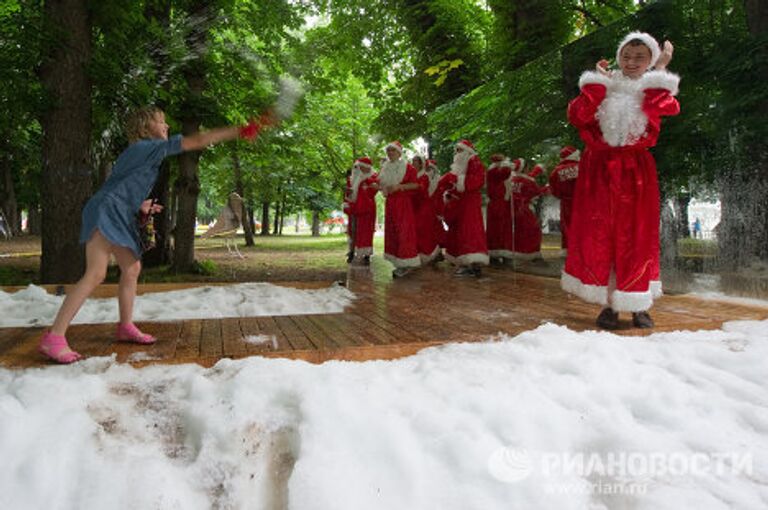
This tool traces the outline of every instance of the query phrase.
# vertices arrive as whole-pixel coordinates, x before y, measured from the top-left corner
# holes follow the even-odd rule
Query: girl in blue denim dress
[[[71,350],[65,337],[66,330],[86,299],[105,278],[110,257],[113,254],[120,268],[118,295],[120,320],[116,331],[116,341],[150,344],[155,342],[155,338],[140,331],[132,322],[133,308],[141,266],[141,250],[137,220],[139,212],[146,215],[161,211],[162,207],[146,199],[155,183],[160,165],[165,158],[186,151],[197,151],[218,143],[239,138],[254,140],[262,126],[270,123],[272,117],[264,116],[258,122],[252,121],[247,125],[218,128],[188,136],[175,135],[169,138],[164,112],[157,107],[145,107],[134,113],[126,126],[126,132],[131,143],[116,161],[111,174],[103,186],[88,202],[83,210],[80,242],[86,245],[86,273],[67,295],[50,330],[43,335],[39,344],[39,352],[58,363],[71,363],[82,358],[80,354]]]

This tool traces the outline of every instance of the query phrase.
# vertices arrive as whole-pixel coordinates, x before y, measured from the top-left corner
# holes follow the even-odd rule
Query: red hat
[[[528,176],[534,178],[543,173],[545,169],[543,165],[539,164],[536,164],[528,174]]]
[[[469,140],[463,139],[456,144],[457,148],[460,147],[465,150],[474,154],[476,151],[474,146]]]
[[[425,168],[427,168],[432,167],[437,168],[437,166],[436,161],[431,159],[427,159],[425,163]]]
[[[560,160],[571,160],[578,161],[580,157],[580,152],[575,147],[571,146],[564,146],[560,152]]]
[[[518,158],[514,160],[513,159],[512,165],[513,163],[513,170],[517,172],[523,172],[525,168],[525,160],[522,158]]]
[[[398,141],[394,141],[390,143],[385,147],[385,151],[389,149],[389,148],[393,148],[395,149],[401,154],[403,153],[403,149],[402,144]]]
[[[370,158],[368,157],[360,157],[362,158],[358,158],[355,162],[355,165],[359,167],[364,167],[371,168],[372,166],[372,162]]]
[[[492,162],[497,163],[502,161],[506,158],[503,154],[499,153],[495,153],[490,156],[491,163]]]

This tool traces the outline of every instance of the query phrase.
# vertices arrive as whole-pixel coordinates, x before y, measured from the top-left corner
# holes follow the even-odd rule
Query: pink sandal
[[[121,342],[130,342],[145,345],[156,343],[156,338],[151,335],[143,333],[132,323],[127,324],[117,324],[116,341]]]
[[[80,354],[71,350],[65,337],[66,336],[56,335],[50,332],[46,332],[42,337],[38,347],[38,351],[45,356],[61,364],[69,364],[82,359]]]

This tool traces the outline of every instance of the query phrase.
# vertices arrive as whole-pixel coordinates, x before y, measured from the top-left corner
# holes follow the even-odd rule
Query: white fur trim
[[[662,286],[662,282],[660,281],[650,281],[650,291],[654,299],[661,297],[663,294]]]
[[[625,45],[634,39],[639,39],[651,50],[651,62],[649,67],[653,67],[658,60],[661,54],[661,50],[659,45],[655,38],[653,38],[650,34],[643,32],[636,31],[627,34],[617,47],[616,58],[616,63],[619,64],[621,57],[621,51]]]
[[[389,143],[385,148],[385,153],[388,148],[392,148],[396,149],[401,155],[403,152],[403,148],[393,143]]]
[[[466,176],[467,175],[464,174],[457,176],[456,189],[459,192],[464,192],[465,190],[465,180]]]
[[[360,162],[356,162],[355,165],[356,166],[360,168],[364,168],[369,169],[373,166],[366,163]]]
[[[604,86],[607,88],[611,82],[611,78],[600,73],[593,71],[584,71],[580,77],[578,85],[581,90],[585,85],[594,84],[599,84]]]
[[[396,257],[390,254],[385,253],[384,258],[394,265],[397,268],[411,268],[420,267],[421,264],[418,256],[412,258],[404,259]]]
[[[650,309],[653,303],[653,297],[651,291],[641,292],[626,292],[615,290],[611,296],[611,308],[617,312],[635,312],[646,311]]]
[[[578,297],[587,302],[607,306],[607,286],[588,285],[583,283],[578,279],[563,271],[561,275],[561,288],[565,291]]]
[[[501,250],[489,250],[489,256],[492,257],[503,258],[508,259],[512,259],[514,258],[514,254],[512,251],[500,249]]]
[[[677,95],[679,88],[680,76],[676,74],[663,70],[655,70],[647,72],[637,80],[640,82],[641,89],[664,89],[669,91],[672,96]]]
[[[457,256],[453,256],[446,252],[445,255],[446,260],[452,264],[457,265],[463,265],[478,264],[489,265],[489,257],[487,253],[470,253]]]
[[[355,251],[355,257],[361,258],[365,256],[371,256],[373,253],[373,248],[371,247],[359,248],[356,247],[354,251]]]
[[[463,143],[458,143],[457,142],[456,147],[460,147],[466,151],[469,152],[474,155],[477,152],[473,148]]]
[[[580,161],[580,158],[581,154],[579,150],[576,150],[575,152],[566,157],[563,161],[576,161],[576,162]]]
[[[428,264],[437,257],[440,252],[440,247],[438,246],[437,245],[431,254],[427,254],[419,253],[419,257],[421,261],[421,264],[424,265]]]
[[[603,137],[607,144],[614,147],[633,145],[644,135],[647,127],[648,118],[642,110],[642,104],[644,97],[640,80],[635,80],[616,74],[611,80],[605,98],[598,108],[596,115],[599,122]]]

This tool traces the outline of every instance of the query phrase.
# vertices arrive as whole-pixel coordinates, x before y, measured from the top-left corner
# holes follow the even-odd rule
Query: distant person
[[[454,265],[458,266],[454,274],[458,276],[481,276],[481,268],[489,263],[487,244],[482,212],[482,191],[485,181],[485,168],[470,140],[461,140],[456,144],[454,157],[450,172],[442,176],[438,185],[444,197],[444,217],[448,227],[445,254],[445,258]]]
[[[373,253],[373,239],[375,231],[376,213],[375,195],[379,192],[379,182],[378,175],[372,171],[372,160],[366,156],[356,160],[354,166],[356,170],[351,186],[350,200],[352,204],[351,213],[355,223],[353,246],[355,261],[364,265],[370,265],[370,258]]]
[[[435,223],[437,217],[433,201],[431,197],[437,184],[437,177],[434,172],[428,173],[425,158],[420,155],[415,155],[412,159],[412,164],[417,171],[417,176],[419,187],[414,194],[414,210],[416,222],[418,252],[421,264],[423,266],[436,262],[440,253]]]
[[[696,238],[701,239],[702,237],[702,227],[700,219],[696,216],[693,226],[693,237]]]
[[[413,195],[419,187],[416,169],[402,158],[403,148],[399,141],[394,141],[386,146],[385,150],[387,158],[382,164],[379,174],[379,184],[381,193],[385,196],[385,232],[384,236],[385,250],[385,257],[395,268],[392,274],[394,279],[402,277],[421,265],[418,252],[416,226],[413,202]]]
[[[120,269],[118,297],[120,319],[115,334],[115,341],[149,344],[156,342],[155,338],[140,331],[132,322],[133,308],[141,266],[141,249],[137,220],[137,215],[158,212],[163,208],[146,199],[157,177],[159,167],[165,158],[187,151],[198,151],[225,141],[241,138],[251,141],[255,139],[262,128],[272,123],[272,116],[263,116],[260,122],[252,121],[247,125],[218,128],[188,136],[175,135],[169,138],[164,111],[151,106],[137,110],[128,120],[126,130],[130,145],[119,155],[109,178],[87,203],[83,211],[80,241],[86,245],[86,269],[84,275],[67,295],[49,331],[43,334],[39,344],[39,352],[57,362],[67,364],[82,359],[81,355],[71,350],[65,337],[66,330],[84,302],[94,289],[104,280],[111,255],[115,257]]]
[[[512,249],[512,257],[519,260],[543,262],[541,251],[542,239],[542,229],[538,218],[532,208],[532,202],[538,197],[546,192],[547,188],[540,186],[535,179],[544,172],[544,166],[537,164],[529,172],[525,172],[525,162],[519,158],[513,161],[513,170],[505,183],[506,191],[506,198],[511,201]]]
[[[567,253],[568,244],[569,226],[571,220],[575,188],[578,176],[578,168],[580,153],[577,149],[571,146],[564,146],[560,152],[560,162],[551,173],[549,177],[549,183],[551,194],[560,200],[560,216],[561,248],[564,254]]]
[[[491,163],[488,168],[486,176],[486,189],[488,200],[486,211],[486,240],[491,264],[502,264],[513,258],[512,221],[510,199],[506,195],[505,183],[512,172],[512,164],[504,154],[497,153],[490,156]]]
[[[595,70],[583,73],[579,81],[580,95],[569,103],[568,120],[578,129],[585,146],[580,162],[569,234],[567,258],[561,282],[563,289],[587,301],[604,306],[597,318],[596,325],[605,329],[619,328],[619,312],[632,312],[632,324],[639,328],[651,328],[654,324],[648,312],[655,298],[661,295],[659,268],[660,244],[660,199],[655,160],[648,149],[656,145],[663,116],[677,115],[681,109],[676,98],[680,77],[665,70],[673,55],[673,45],[667,40],[662,50],[654,38],[647,33],[631,32],[618,45],[616,57],[619,70],[608,70],[608,60],[599,60]]]

